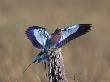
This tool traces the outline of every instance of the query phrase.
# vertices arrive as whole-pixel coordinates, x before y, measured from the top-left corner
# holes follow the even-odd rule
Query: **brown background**
[[[42,81],[43,82],[48,82],[46,77],[45,76],[45,72],[44,65],[42,64],[37,64],[37,63],[31,66],[29,70],[23,75],[22,74],[23,71],[26,67],[32,60],[33,57],[38,53],[39,53],[39,50],[34,48],[31,43],[27,38],[25,34],[25,30],[30,26],[35,25],[41,26],[47,28],[50,33],[52,33],[57,27],[62,28],[66,26],[75,24],[84,23],[89,23],[93,24],[92,30],[87,34],[73,41],[66,45],[62,48],[62,53],[63,53],[66,75],[68,78],[69,82],[73,82],[74,74],[77,81],[82,82],[110,82],[110,30],[110,26],[109,28],[110,20],[110,1],[108,0],[0,0],[0,82],[40,82],[38,78],[39,77]]]

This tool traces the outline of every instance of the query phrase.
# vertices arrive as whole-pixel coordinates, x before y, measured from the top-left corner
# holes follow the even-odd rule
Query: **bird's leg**
[[[45,68],[46,71],[46,62],[44,62]]]
[[[46,62],[44,62],[45,68],[45,75],[47,78],[47,74],[46,70],[47,66]]]

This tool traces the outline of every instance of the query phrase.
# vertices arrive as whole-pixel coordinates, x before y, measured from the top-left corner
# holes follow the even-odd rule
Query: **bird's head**
[[[61,29],[57,28],[54,32],[53,34],[57,34],[57,33],[61,32]]]

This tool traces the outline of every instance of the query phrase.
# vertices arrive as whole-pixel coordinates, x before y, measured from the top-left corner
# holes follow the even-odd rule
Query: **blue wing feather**
[[[59,48],[66,44],[70,41],[84,34],[90,30],[91,24],[78,24],[80,25],[75,25],[62,29],[62,35],[60,41],[59,41],[57,45],[56,43],[56,48]]]
[[[34,27],[30,27],[26,30],[26,34],[30,41],[32,42],[33,46],[35,46],[35,47],[40,49],[44,49],[46,42],[47,39],[51,37],[50,36],[48,32],[47,33],[46,29],[38,26],[32,26]]]

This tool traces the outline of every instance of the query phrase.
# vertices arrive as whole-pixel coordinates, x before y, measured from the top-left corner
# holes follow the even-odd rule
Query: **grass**
[[[110,80],[110,64],[110,49],[110,37],[109,39],[110,31],[109,24],[110,18],[109,13],[110,13],[109,9],[110,7],[109,5],[110,1],[106,1],[102,0],[98,1],[85,0],[84,1],[78,0],[77,1],[73,0],[59,0],[61,1],[55,0],[53,1],[49,0],[45,1],[39,0],[33,1],[35,0],[17,1],[19,0],[2,1],[0,0],[0,82],[39,82],[36,75],[38,75],[42,82],[48,82],[47,78],[44,78],[43,73],[44,75],[45,71],[43,64],[38,64],[32,65],[32,67],[27,71],[23,77],[22,76],[22,72],[28,64],[32,61],[32,57],[34,57],[40,51],[37,49],[35,49],[25,35],[25,31],[27,27],[34,25],[42,26],[48,28],[49,32],[53,32],[58,27],[62,28],[69,25],[80,23],[89,23],[93,24],[93,28],[92,29],[88,34],[77,39],[71,42],[62,48],[62,53],[64,58],[64,62],[67,75],[67,77],[72,76],[70,75],[74,76],[70,78],[68,78],[69,82],[73,82],[72,78],[73,79],[75,74],[77,74],[76,78],[77,78],[79,82],[100,82],[98,81],[109,82]]]

